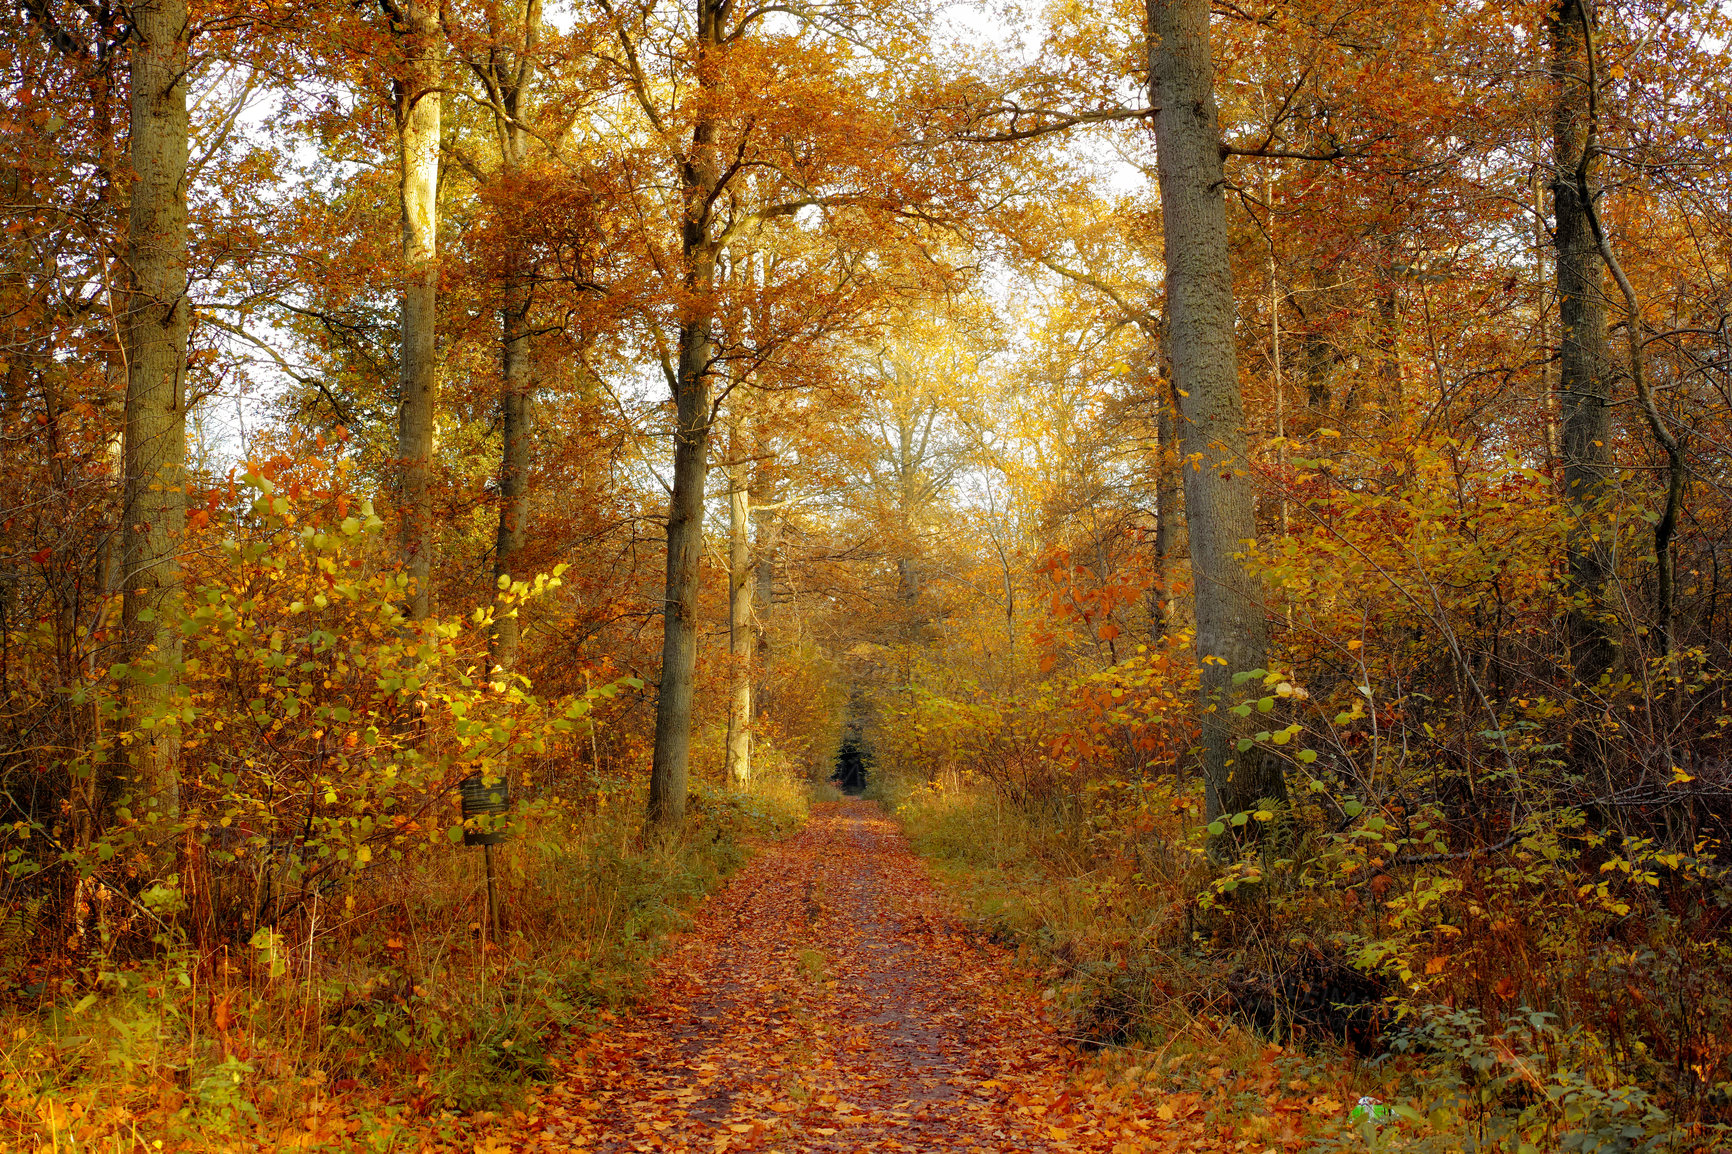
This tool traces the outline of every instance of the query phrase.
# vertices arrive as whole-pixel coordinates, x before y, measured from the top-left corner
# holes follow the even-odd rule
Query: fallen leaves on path
[[[1265,1150],[1298,1133],[1289,1113],[1305,1107],[1272,1095],[1267,1117],[1205,1133],[1206,1101],[1198,1094],[1159,1095],[1120,1080],[1108,1085],[1097,1066],[1063,1042],[1040,1001],[1011,978],[1004,954],[963,933],[896,828],[874,804],[854,801],[819,807],[803,832],[757,858],[701,909],[696,928],[659,962],[645,1005],[580,1042],[555,1064],[559,1080],[542,1090],[513,1133],[490,1134],[477,1150],[598,1151],[1090,1151]]]

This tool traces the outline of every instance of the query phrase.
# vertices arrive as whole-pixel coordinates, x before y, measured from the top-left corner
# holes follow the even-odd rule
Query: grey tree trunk
[[[703,513],[712,412],[713,302],[716,274],[714,207],[721,178],[716,155],[717,124],[700,116],[679,172],[684,210],[681,238],[686,306],[679,333],[679,353],[673,384],[675,408],[675,462],[667,528],[667,562],[664,601],[664,636],[648,809],[651,823],[665,829],[681,824],[686,809],[691,722],[698,641],[698,592],[703,540]],[[724,43],[723,15],[728,0],[697,0],[698,85],[711,84],[715,58]]]
[[[1570,610],[1568,625],[1573,668],[1578,679],[1590,686],[1612,667],[1616,652],[1602,618],[1601,594],[1612,574],[1612,561],[1601,511],[1611,467],[1611,420],[1604,268],[1578,178],[1590,134],[1587,49],[1583,29],[1583,0],[1561,0],[1549,21],[1552,81],[1555,86],[1553,114],[1553,192],[1555,219],[1555,272],[1560,324],[1559,408],[1562,425],[1565,497],[1572,514],[1566,545],[1570,585],[1579,603]],[[1586,177],[1591,179],[1597,160],[1588,156]]]
[[[1173,625],[1172,598],[1172,566],[1180,535],[1178,531],[1181,514],[1179,455],[1177,441],[1176,396],[1169,390],[1166,396],[1157,396],[1156,427],[1156,493],[1157,517],[1153,545],[1153,581],[1150,592],[1151,640],[1158,642],[1165,640]]]
[[[1377,318],[1378,400],[1385,424],[1398,417],[1402,401],[1400,338],[1397,292],[1399,285],[1393,238],[1385,235],[1378,240],[1379,266],[1374,286],[1375,309]]]
[[[709,373],[712,349],[707,308],[681,326],[675,415],[675,465],[667,528],[667,561],[664,602],[664,635],[649,802],[650,821],[666,829],[682,823],[686,807],[689,751],[698,640],[698,600],[712,387]],[[701,282],[706,293],[713,276],[713,258],[701,246],[688,243],[689,282]]]
[[[529,321],[533,276],[525,246],[511,237],[501,309],[502,355],[500,502],[494,569],[496,589],[521,576],[515,559],[526,544],[530,504],[531,457],[534,439],[533,397],[537,382],[534,345]],[[522,118],[534,78],[541,17],[541,0],[529,0],[523,7],[520,29],[500,28],[495,10],[489,66],[480,70],[492,105],[501,154],[501,179],[509,184],[519,180],[528,157],[530,134]],[[521,634],[520,608],[497,597],[488,659],[491,667],[508,671],[516,664]]]
[[[1210,0],[1148,0],[1151,100],[1156,109],[1157,171],[1163,218],[1169,348],[1180,411],[1185,509],[1196,602],[1196,646],[1200,663],[1203,769],[1209,818],[1253,808],[1260,799],[1286,799],[1280,762],[1257,751],[1236,753],[1231,674],[1265,666],[1268,634],[1259,590],[1240,560],[1247,542],[1255,537],[1254,494],[1249,474],[1234,342],[1234,312],[1224,197],[1224,178],[1209,36]]]
[[[759,732],[769,702],[768,677],[772,649],[769,628],[774,605],[774,571],[776,550],[775,493],[777,479],[775,461],[761,462],[755,474],[751,498],[754,527],[754,575],[756,586],[754,623],[755,631],[754,675],[758,679],[753,698],[754,720]]]
[[[188,12],[185,0],[147,0],[132,7],[134,37],[131,60],[131,162],[136,177],[131,186],[124,337],[127,371],[124,443],[123,628],[129,659],[151,656],[159,663],[172,663],[179,655],[178,635],[168,623],[181,581],[180,554],[185,526],[185,378],[190,313],[187,270],[188,222],[186,201],[189,119],[186,101]],[[178,741],[172,727],[151,730],[132,750],[135,813],[171,817],[178,812]],[[166,704],[171,688],[164,675],[133,685],[131,711],[134,723]]]
[[[747,462],[737,461],[729,467],[729,642],[731,691],[726,754],[726,775],[735,788],[745,789],[751,781],[752,717],[753,599],[754,574],[750,562],[749,532],[750,496]]]
[[[441,31],[437,11],[422,0],[405,0],[396,29],[405,53],[400,76],[393,82],[400,157],[400,198],[404,284],[400,310],[399,508],[401,553],[411,584],[407,607],[411,619],[424,619],[430,611],[434,526],[430,489],[438,381],[436,317],[438,290],[436,247],[442,66]]]
[[[507,286],[503,314],[502,442],[499,481],[500,505],[495,554],[495,587],[506,586],[513,576],[522,577],[515,560],[526,544],[530,502],[531,454],[534,436],[532,399],[535,386],[534,352],[528,328],[529,288],[521,281]],[[491,667],[509,671],[516,663],[520,643],[521,627],[518,605],[496,601],[489,657]]]

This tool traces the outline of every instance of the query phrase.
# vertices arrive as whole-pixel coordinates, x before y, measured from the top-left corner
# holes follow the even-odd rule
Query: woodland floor
[[[1267,1143],[1205,1135],[1195,1095],[1165,1096],[1102,1082],[1094,1064],[1064,1041],[1027,982],[1014,979],[1004,952],[964,932],[893,824],[874,803],[847,801],[820,806],[800,834],[760,855],[700,909],[695,927],[661,959],[642,1007],[575,1043],[557,1062],[557,1073],[509,1133],[495,1133],[483,1146],[545,1151],[1103,1151],[1265,1149]]]

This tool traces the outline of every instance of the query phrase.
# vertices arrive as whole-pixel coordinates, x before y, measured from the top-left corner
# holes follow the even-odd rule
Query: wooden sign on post
[[[503,776],[489,780],[480,775],[472,775],[461,782],[460,789],[465,845],[483,846],[487,887],[488,917],[494,942],[500,938],[500,922],[492,859],[492,847],[504,841],[507,835],[502,821],[496,820],[508,811],[510,802],[508,782]],[[484,822],[485,828],[476,828],[470,823],[474,818],[494,819]]]

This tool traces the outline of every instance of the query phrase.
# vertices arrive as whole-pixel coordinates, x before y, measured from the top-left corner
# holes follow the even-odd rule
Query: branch
[[[1158,337],[1158,319],[1146,310],[1137,308],[1124,299],[1121,293],[1092,275],[1068,268],[1043,255],[1036,258],[1039,263],[1058,274],[1095,290],[1105,296],[1131,321],[1151,337]]]
[[[296,371],[274,348],[241,327],[216,317],[201,309],[199,313],[203,322],[239,338],[247,342],[266,354],[283,373],[299,383],[316,388],[331,406],[340,420],[347,426],[355,427],[354,419],[320,379]]]
[[[610,0],[596,0],[603,12],[615,22],[617,36],[626,56],[630,81],[635,96],[657,134],[665,136],[667,131],[648,94],[648,87],[635,46],[625,28],[623,21],[619,19]]]
[[[1350,155],[1349,151],[1333,144],[1327,152],[1317,153],[1264,147],[1246,148],[1222,142],[1220,146],[1220,153],[1223,158],[1231,156],[1276,159],[1284,159],[1328,162],[1340,159]]]
[[[1075,112],[1040,108],[1028,109],[1012,104],[986,111],[977,118],[977,122],[997,116],[1008,116],[1012,127],[1002,132],[990,133],[960,133],[953,139],[967,143],[1005,143],[1029,140],[1083,126],[1120,121],[1146,119],[1158,114],[1159,108],[1129,109],[1119,108],[1088,112]],[[1027,128],[1014,127],[1024,117],[1039,118],[1039,122]]]
[[[46,5],[38,0],[22,0],[20,7],[27,21],[32,20],[40,25],[44,35],[51,47],[65,55],[83,57],[89,49],[60,25]]]

